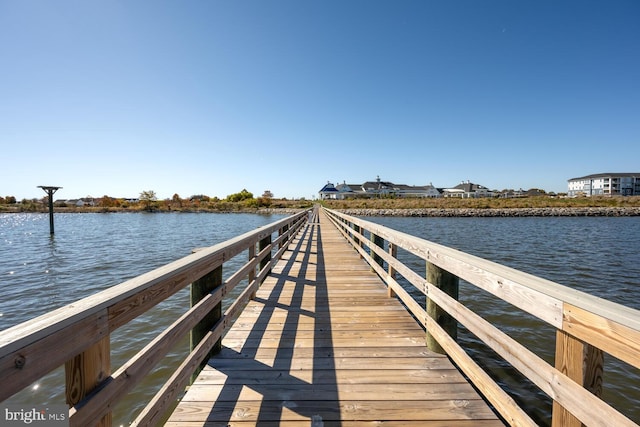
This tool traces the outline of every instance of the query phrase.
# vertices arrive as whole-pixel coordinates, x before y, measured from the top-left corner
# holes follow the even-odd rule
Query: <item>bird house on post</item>
[[[37,186],[43,189],[48,195],[49,216],[50,230],[50,234],[53,235],[54,233],[54,216],[53,199],[53,195],[56,191],[63,187],[49,186]]]

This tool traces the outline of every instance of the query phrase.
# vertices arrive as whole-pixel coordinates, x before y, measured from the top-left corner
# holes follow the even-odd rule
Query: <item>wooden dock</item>
[[[179,259],[87,297],[0,332],[0,402],[7,400],[57,368],[64,367],[64,386],[70,427],[129,425],[133,427],[165,425],[193,427],[198,426],[369,426],[498,426],[537,427],[529,406],[514,399],[512,392],[474,360],[457,339],[457,327],[463,327],[493,351],[492,357],[510,365],[554,402],[548,413],[552,427],[639,427],[633,395],[638,388],[638,376],[630,371],[623,389],[603,381],[605,370],[616,370],[615,361],[640,369],[640,312],[533,275],[338,211],[319,208],[301,211]],[[465,280],[465,298],[482,291],[514,308],[501,314],[506,317],[532,316],[550,327],[556,341],[553,365],[466,305],[459,295],[459,280]],[[150,341],[140,340],[136,354],[114,367],[111,356],[123,350],[111,335],[186,287],[190,289],[191,305],[179,314]],[[130,393],[160,367],[169,351],[181,348],[189,335],[191,349],[150,397],[137,402],[129,402]],[[601,398],[604,389],[628,399],[629,405],[620,411]],[[122,404],[144,406],[131,422],[112,409]],[[404,262],[407,253],[426,263],[424,270]]]
[[[210,360],[167,421],[167,426],[247,426],[251,425],[306,426],[496,426],[504,424],[446,357],[429,351],[425,346],[425,332],[396,298],[390,298],[386,287],[321,210],[293,239],[285,253],[222,341],[222,351]]]

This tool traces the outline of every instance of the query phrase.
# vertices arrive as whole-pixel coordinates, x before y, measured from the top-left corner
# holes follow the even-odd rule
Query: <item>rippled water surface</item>
[[[56,235],[49,237],[47,214],[0,214],[0,330],[4,329],[122,282],[187,255],[195,248],[213,245],[283,217],[278,215],[168,213],[164,214],[55,214]],[[640,246],[640,218],[417,218],[367,217],[372,221],[489,259],[591,294],[640,309],[640,264],[637,259]],[[552,364],[556,333],[550,328],[462,282],[459,299]],[[112,365],[116,367],[129,358],[189,305],[188,289],[178,293],[143,317],[120,329],[112,337]],[[477,360],[510,389],[518,401],[542,424],[548,423],[550,399],[516,374],[507,364],[500,362],[470,334],[461,329],[460,340]],[[604,382],[605,398],[635,421],[640,423],[640,383],[637,370],[606,357]],[[127,425],[141,406],[132,402],[148,400],[162,380],[170,374],[186,351],[189,344],[185,341],[114,412],[114,425]],[[48,402],[64,403],[64,374],[61,368],[14,397],[11,401],[38,404]],[[401,252],[400,257],[418,271],[424,272],[424,262]],[[241,255],[237,261],[229,263],[229,273],[247,257]]]

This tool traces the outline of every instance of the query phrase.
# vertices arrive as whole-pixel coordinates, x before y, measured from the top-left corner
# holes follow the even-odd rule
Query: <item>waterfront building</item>
[[[432,184],[421,186],[414,186],[383,181],[378,176],[375,181],[367,181],[361,184],[348,184],[344,180],[342,184],[335,185],[329,181],[319,192],[319,196],[321,200],[334,199],[343,199],[360,197],[363,198],[386,197],[431,198],[442,197],[442,189],[435,188]]]
[[[321,200],[338,199],[339,197],[338,198],[339,193],[334,184],[330,182],[327,182],[319,192],[319,196]]]
[[[487,187],[467,181],[462,183],[452,188],[447,188],[443,190],[444,197],[472,198],[487,197],[492,197],[493,193]]]
[[[574,178],[568,180],[568,197],[607,195],[607,196],[620,195],[625,196],[636,195],[640,195],[640,173],[600,173]]]

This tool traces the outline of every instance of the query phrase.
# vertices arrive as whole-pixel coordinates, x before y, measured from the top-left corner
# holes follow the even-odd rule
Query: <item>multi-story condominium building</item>
[[[573,197],[581,195],[587,196],[606,195],[621,195],[625,196],[632,195],[640,195],[640,173],[602,173],[600,174],[595,174],[582,177],[574,178],[568,180],[568,196]]]

